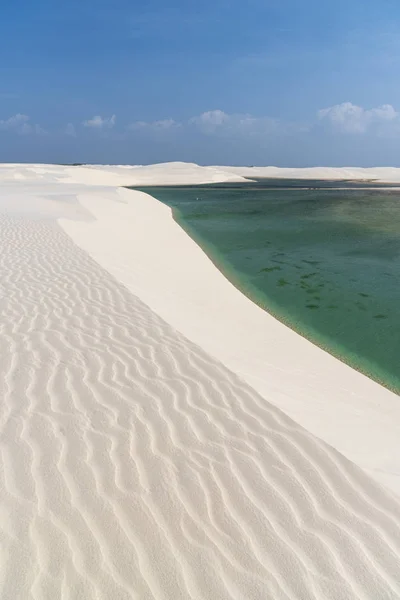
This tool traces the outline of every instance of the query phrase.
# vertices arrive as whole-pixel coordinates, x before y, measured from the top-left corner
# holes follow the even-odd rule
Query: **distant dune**
[[[293,168],[282,168],[270,166],[271,167],[215,167],[229,173],[247,178],[256,177],[290,178],[291,179],[307,179],[337,181],[366,181],[386,183],[400,183],[400,168],[388,167],[365,168],[355,167],[343,167],[339,168],[327,167]]]

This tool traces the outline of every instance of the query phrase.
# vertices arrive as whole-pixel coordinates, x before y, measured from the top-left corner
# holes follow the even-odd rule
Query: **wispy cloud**
[[[19,135],[32,135],[30,134],[42,135],[46,133],[46,132],[42,127],[37,124],[30,123],[30,117],[24,114],[19,113],[12,116],[5,120],[0,120],[0,130],[5,131],[11,131],[16,133]]]
[[[136,134],[153,138],[153,141],[171,139],[178,134],[181,139],[199,136],[218,137],[237,141],[256,140],[260,142],[269,138],[277,139],[286,136],[294,136],[323,130],[345,134],[370,134],[383,137],[400,136],[400,113],[390,103],[367,109],[348,101],[321,109],[316,114],[314,118],[307,122],[287,121],[268,116],[257,116],[245,113],[228,113],[220,109],[207,110],[190,118],[180,121],[172,118],[158,119],[152,121],[136,120],[127,125],[121,124],[117,128],[115,114],[109,117],[95,116],[81,123],[85,127],[97,131],[116,140],[125,140]],[[19,134],[46,133],[37,125],[33,125],[27,115],[18,114],[0,122],[0,130],[13,130]],[[77,137],[79,130],[75,123],[69,122],[62,130],[63,134],[70,137]]]
[[[128,130],[133,131],[142,131],[144,130],[156,132],[164,132],[181,127],[181,123],[178,122],[172,119],[166,119],[162,120],[158,120],[150,122],[142,121],[136,121],[128,125]]]
[[[309,126],[297,123],[288,123],[266,116],[257,117],[249,114],[229,114],[220,109],[214,109],[202,113],[184,121],[178,121],[171,119],[158,120],[149,122],[143,121],[136,121],[127,126],[127,132],[139,131],[153,133],[173,134],[179,130],[183,132],[199,133],[203,135],[234,136],[238,137],[263,136],[270,134],[288,134],[308,130]]]
[[[46,135],[48,132],[43,128],[40,125],[36,124],[25,123],[22,127],[20,133],[23,135],[32,135],[30,134],[39,135]]]
[[[229,114],[219,109],[208,111],[194,117],[189,120],[189,125],[194,126],[203,133],[208,135],[223,134],[242,136],[263,136],[273,134],[278,134],[283,135],[307,130],[308,127],[298,123],[283,122],[277,119],[267,116],[256,116],[249,114]]]
[[[0,120],[0,129],[3,130],[7,130],[20,128],[21,126],[29,121],[29,116],[22,114],[17,114],[13,116],[12,116],[5,120]]]
[[[94,117],[83,122],[83,125],[86,127],[96,129],[110,129],[114,127],[116,123],[116,115],[114,114],[110,117],[104,117],[104,118],[99,115],[94,116]]]
[[[70,137],[76,137],[77,135],[75,127],[72,123],[68,123],[66,126],[64,131],[65,135],[69,136]]]
[[[229,122],[231,118],[228,114],[221,110],[219,109],[205,112],[199,115],[194,117],[189,120],[189,124],[192,124],[196,126],[200,129],[207,133],[213,133],[219,128],[225,125]]]
[[[371,127],[394,122],[399,119],[399,114],[392,105],[386,104],[375,108],[367,109],[349,102],[345,102],[318,111],[318,119],[328,121],[333,128],[344,133],[362,134],[368,131]]]

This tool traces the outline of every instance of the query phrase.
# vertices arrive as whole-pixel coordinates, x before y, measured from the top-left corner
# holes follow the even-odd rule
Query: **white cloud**
[[[190,119],[189,123],[196,126],[202,130],[207,133],[211,133],[215,132],[217,128],[221,127],[222,125],[227,124],[231,117],[227,114],[221,110],[211,110],[203,113]]]
[[[108,118],[104,118],[99,115],[95,116],[91,119],[89,119],[83,122],[83,126],[96,129],[108,129],[113,128],[116,122],[116,116],[115,114]]]
[[[44,129],[38,125],[30,123],[30,117],[26,115],[19,113],[13,116],[12,116],[6,120],[0,120],[0,130],[7,131],[12,131],[20,135],[30,135],[32,134],[41,135],[46,133]]]
[[[399,114],[389,103],[376,108],[368,109],[355,105],[350,102],[347,102],[317,111],[319,120],[328,120],[333,127],[345,133],[364,133],[372,126],[392,122],[398,119]]]
[[[266,116],[258,117],[248,114],[228,114],[221,110],[214,110],[203,113],[189,120],[189,125],[196,127],[203,133],[209,135],[226,135],[246,137],[271,135],[275,133],[284,134],[293,133],[299,131],[303,131],[307,128],[298,124],[288,123],[284,123],[276,119]]]
[[[18,132],[22,135],[33,135],[31,134],[39,135],[43,135],[47,134],[47,131],[37,124],[24,123]]]
[[[185,121],[177,121],[171,118],[149,121],[136,121],[128,125],[123,133],[119,133],[119,139],[124,139],[131,132],[142,132],[151,135],[172,135],[178,132],[194,132],[194,130],[206,135],[215,135],[233,137],[263,136],[276,133],[285,134],[306,130],[295,124],[285,123],[269,117],[257,117],[247,114],[229,114],[219,109],[204,112]],[[22,114],[17,114],[6,120],[0,120],[0,130],[11,130],[21,135],[34,134],[38,135],[48,133],[37,124],[32,124],[29,116]],[[103,132],[103,136],[116,126],[116,114],[109,117],[95,116],[81,123],[84,127]],[[77,133],[76,126],[70,122],[60,130],[65,136],[76,137]],[[378,109],[384,112],[385,106]]]
[[[13,116],[12,116],[6,120],[0,120],[0,129],[3,130],[10,130],[15,129],[19,127],[28,121],[29,121],[29,117],[27,115],[21,114],[17,114]]]
[[[390,121],[394,120],[395,119],[399,116],[399,114],[394,108],[392,105],[386,104],[387,105],[383,105],[380,107],[376,108],[369,111],[374,117],[385,120]]]
[[[284,123],[269,117],[257,117],[247,114],[229,114],[217,108],[216,110],[206,111],[183,122],[176,121],[172,119],[158,120],[150,122],[142,121],[137,121],[132,123],[127,127],[128,131],[141,131],[151,133],[162,133],[174,132],[178,129],[192,131],[194,129],[206,135],[232,136],[239,137],[262,136],[268,135],[276,133],[283,134],[288,134],[307,130],[310,128],[292,123]]]
[[[68,123],[64,131],[65,135],[69,136],[70,137],[75,137],[77,136],[75,127],[74,126],[72,123]]]
[[[128,129],[132,131],[145,130],[151,130],[157,132],[167,131],[181,126],[181,124],[172,119],[164,119],[166,120],[161,120],[150,122],[141,121],[137,121],[129,125]]]

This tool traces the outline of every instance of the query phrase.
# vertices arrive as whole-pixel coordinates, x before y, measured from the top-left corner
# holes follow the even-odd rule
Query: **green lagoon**
[[[173,209],[174,218],[203,249],[226,276],[255,302],[289,326],[350,365],[400,394],[400,192],[394,189],[367,189],[372,185],[349,182],[335,182],[272,180],[259,180],[253,183],[194,186],[136,188],[150,194]]]

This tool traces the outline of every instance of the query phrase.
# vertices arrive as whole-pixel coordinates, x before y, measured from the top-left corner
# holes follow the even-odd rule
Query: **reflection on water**
[[[400,393],[400,192],[393,190],[369,190],[352,183],[352,189],[336,189],[344,186],[343,182],[328,190],[329,183],[274,180],[247,184],[174,187],[147,187],[142,189],[173,208],[175,218],[196,240],[230,279],[256,302],[290,326],[337,356]]]

